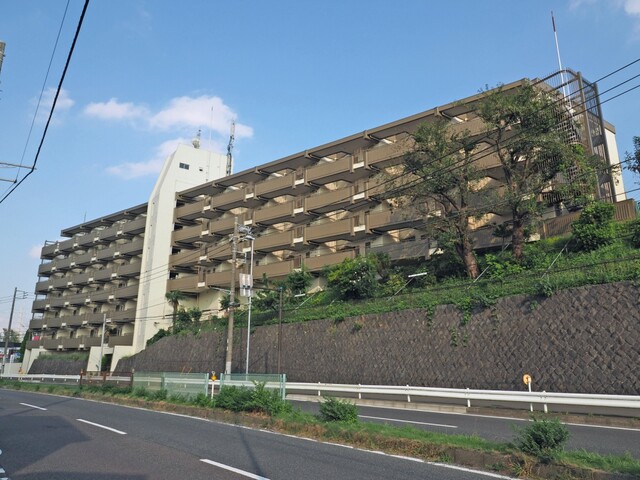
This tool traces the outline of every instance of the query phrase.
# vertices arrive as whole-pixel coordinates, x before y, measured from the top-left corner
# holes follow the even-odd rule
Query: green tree
[[[172,305],[173,310],[172,321],[174,325],[175,325],[179,307],[180,306],[179,302],[185,299],[186,295],[182,292],[174,290],[166,293],[165,296],[166,300]]]
[[[295,270],[289,273],[286,278],[285,283],[287,289],[291,295],[296,295],[305,293],[310,285],[312,280],[312,275],[308,272],[304,266],[301,269]]]
[[[542,200],[543,194],[552,185],[558,196],[555,201],[576,202],[593,193],[596,181],[595,172],[602,167],[602,160],[597,157],[585,155],[583,149],[575,145],[577,127],[555,92],[548,92],[527,82],[513,91],[506,92],[501,88],[488,92],[478,105],[476,112],[486,125],[486,142],[494,147],[504,186],[499,195],[506,206],[511,219],[513,257],[520,262],[527,235],[527,229],[534,225],[548,204]]]
[[[404,157],[404,170],[410,177],[405,181],[409,186],[400,202],[411,210],[416,210],[423,217],[426,230],[430,237],[436,241],[441,249],[452,249],[463,262],[468,276],[473,279],[479,275],[478,263],[473,250],[472,227],[472,219],[480,216],[485,212],[477,206],[485,203],[479,197],[484,196],[479,182],[484,175],[477,167],[473,157],[477,142],[468,130],[461,131],[459,127],[440,117],[433,122],[421,124],[413,136],[415,143],[413,151]]]
[[[376,265],[375,261],[368,257],[360,257],[352,259],[346,259],[341,263],[330,267],[326,275],[328,285],[337,297],[344,300],[370,298],[375,295],[377,285],[376,274]]]
[[[572,236],[576,241],[578,250],[592,251],[609,244],[613,243],[615,238],[614,223],[614,217],[615,209],[614,204],[597,201],[589,204],[583,209],[578,220],[572,223]]]
[[[626,169],[636,174],[636,175],[640,175],[640,136],[634,136],[633,138],[634,152],[626,152],[625,155]]]

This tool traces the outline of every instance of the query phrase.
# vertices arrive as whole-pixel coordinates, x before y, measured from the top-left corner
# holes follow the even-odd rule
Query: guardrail
[[[425,398],[455,400],[462,400],[470,408],[473,401],[487,401],[499,403],[513,403],[542,405],[547,412],[547,404],[560,405],[631,409],[640,409],[640,396],[628,395],[580,394],[571,393],[541,392],[530,392],[491,390],[454,389],[410,386],[362,385],[317,383],[302,383],[286,382],[287,393],[296,392],[309,392],[314,396],[321,396],[325,394],[349,394],[360,399],[364,397],[380,399],[396,399],[401,398],[409,404],[416,398]],[[48,383],[79,383],[81,375],[2,375],[0,378],[29,382]],[[221,386],[219,380],[213,381],[209,380],[208,385],[212,393]],[[130,377],[107,376],[107,381],[129,381]],[[252,382],[232,382],[238,385],[252,386]]]
[[[360,400],[364,395],[373,396],[402,396],[410,404],[413,397],[418,397],[465,400],[467,407],[471,407],[471,401],[488,401],[512,403],[542,404],[547,411],[547,404],[617,408],[631,408],[640,409],[640,396],[624,395],[581,394],[546,392],[529,392],[490,390],[455,389],[424,387],[371,385],[357,385],[314,383],[287,383],[287,391],[309,391],[318,396],[325,394],[345,393],[356,394]]]

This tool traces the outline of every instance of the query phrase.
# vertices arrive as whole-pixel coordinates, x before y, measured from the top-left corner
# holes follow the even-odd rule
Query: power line
[[[0,200],[0,204],[14,191],[34,172],[51,122],[58,98],[61,92],[63,83],[69,66],[82,25],[84,20],[85,14],[89,4],[89,0],[85,0],[83,8],[76,30],[64,67],[60,80],[58,84],[51,108],[47,120],[45,127],[32,164],[27,174],[8,191]]]

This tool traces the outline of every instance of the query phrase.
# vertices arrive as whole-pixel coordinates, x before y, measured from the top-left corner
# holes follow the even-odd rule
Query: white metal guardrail
[[[422,397],[448,399],[458,399],[466,401],[469,408],[472,400],[481,401],[510,402],[536,404],[548,404],[618,408],[633,408],[640,409],[640,396],[624,395],[579,394],[547,392],[529,392],[490,390],[451,389],[441,388],[401,386],[367,385],[328,384],[323,383],[287,383],[287,392],[298,391],[312,392],[316,395],[343,393],[357,394],[360,399],[363,395],[372,396],[402,396],[407,402],[411,402],[412,397]]]
[[[334,384],[324,383],[300,383],[286,382],[287,393],[298,392],[310,393],[315,396],[321,396],[325,394],[350,394],[361,399],[365,397],[380,399],[388,398],[393,399],[400,397],[410,403],[416,398],[425,398],[459,400],[464,401],[469,408],[472,401],[492,401],[498,403],[517,403],[546,405],[548,404],[574,406],[584,406],[631,409],[640,409],[640,396],[627,395],[580,394],[570,393],[513,391],[457,389],[403,386]],[[28,382],[51,383],[79,383],[80,375],[2,375],[0,378]],[[209,381],[209,387],[219,387],[219,381]],[[125,380],[129,377],[107,377],[112,380]],[[237,382],[241,384],[246,382]]]

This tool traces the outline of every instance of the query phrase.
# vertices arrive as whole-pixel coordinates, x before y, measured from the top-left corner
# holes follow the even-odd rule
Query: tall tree
[[[640,175],[640,136],[634,136],[633,138],[634,152],[625,152],[625,161],[627,162],[626,169],[633,172],[637,175]]]
[[[556,92],[550,92],[528,83],[511,91],[503,91],[502,87],[487,92],[485,98],[480,101],[476,112],[486,125],[487,141],[493,144],[503,174],[504,188],[500,193],[501,200],[508,207],[511,218],[513,258],[520,259],[527,236],[527,229],[533,225],[548,205],[541,200],[542,193],[554,185],[563,201],[567,201],[592,194],[595,188],[594,172],[600,161],[597,157],[584,155],[584,151],[576,141],[577,126]]]
[[[473,250],[473,240],[471,234],[473,218],[480,216],[485,212],[477,206],[483,203],[477,198],[483,194],[480,185],[480,181],[483,175],[474,163],[473,157],[476,141],[468,131],[460,131],[460,127],[443,118],[439,118],[435,121],[421,124],[413,136],[415,143],[414,149],[404,159],[404,170],[411,177],[405,182],[410,185],[400,203],[417,210],[425,219],[425,228],[430,237],[438,242],[440,249],[452,248],[464,264],[469,277],[474,278],[479,274],[478,264]]]
[[[166,300],[172,305],[173,311],[172,322],[175,326],[179,305],[179,301],[185,299],[186,295],[182,292],[174,290],[166,293],[165,296]]]

